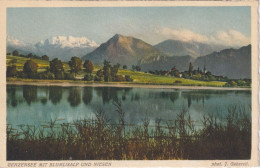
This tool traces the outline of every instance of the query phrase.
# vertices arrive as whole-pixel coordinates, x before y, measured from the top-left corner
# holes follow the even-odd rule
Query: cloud
[[[182,29],[182,30],[167,28],[167,27],[156,31],[156,33],[162,35],[168,39],[172,39],[177,40],[188,42],[192,41],[197,42],[212,44],[226,45],[227,46],[238,47],[247,45],[251,43],[250,37],[247,37],[240,32],[235,30],[221,31],[216,32],[213,34],[209,36],[193,32],[187,29]]]
[[[11,36],[7,36],[7,40],[6,38],[7,42],[6,40],[8,46],[9,45],[21,47],[25,47],[29,45],[29,44],[15,38]]]
[[[52,37],[48,39],[47,38],[44,42],[43,40],[39,42],[42,45],[56,45],[62,48],[68,47],[71,48],[79,47],[80,48],[96,47],[100,46],[94,41],[92,41],[85,37],[81,37],[65,36],[54,36],[56,37]]]
[[[217,32],[213,35],[209,37],[209,41],[212,43],[219,44],[224,44],[228,46],[243,46],[247,45],[251,43],[250,37],[247,37],[240,32],[239,32],[235,30],[230,30],[226,32],[222,31]]]

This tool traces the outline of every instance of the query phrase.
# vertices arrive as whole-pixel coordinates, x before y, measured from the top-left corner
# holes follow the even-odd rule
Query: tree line
[[[80,71],[84,71],[85,73],[83,80],[88,81],[99,81],[112,82],[117,81],[115,82],[126,81],[131,82],[134,80],[128,75],[117,75],[118,71],[121,65],[119,64],[113,65],[108,61],[104,60],[103,68],[99,69],[94,76],[92,74],[94,69],[94,65],[90,60],[86,60],[83,65],[83,60],[76,56],[72,57],[68,64],[70,68],[69,73],[65,71],[63,62],[57,58],[52,59],[54,60],[49,61],[49,56],[45,55],[41,57],[37,56],[33,57],[29,57],[30,53],[26,58],[36,58],[41,59],[49,62],[49,67],[47,67],[46,71],[42,72],[38,72],[38,64],[34,61],[30,59],[25,62],[23,66],[23,71],[18,71],[16,65],[15,66],[16,61],[11,62],[12,65],[7,67],[7,77],[16,77],[23,78],[40,79],[73,80],[75,80]],[[16,49],[12,54],[15,56],[21,56]],[[122,69],[128,69],[125,64]],[[6,55],[10,55],[9,53]]]
[[[151,71],[148,72],[156,75],[169,76],[170,76],[178,78],[182,78],[189,79],[204,81],[217,81],[228,82],[224,85],[227,87],[245,86],[250,87],[251,85],[251,79],[229,79],[228,77],[219,75],[214,75],[209,71],[206,70],[206,66],[204,65],[203,69],[200,69],[200,67],[198,67],[195,70],[191,62],[190,63],[188,69],[188,70],[181,72],[174,66],[171,70],[163,70],[157,71],[159,70]]]

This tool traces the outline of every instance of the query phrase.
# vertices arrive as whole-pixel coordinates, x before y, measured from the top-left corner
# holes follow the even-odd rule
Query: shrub
[[[94,80],[95,81],[102,81],[103,77],[102,79],[100,76],[95,75]]]
[[[84,76],[84,80],[87,81],[92,81],[93,79],[93,75],[89,73],[88,73]]]
[[[64,73],[64,79],[69,80],[75,80],[75,75],[72,73]]]
[[[28,75],[26,74],[22,71],[18,71],[17,73],[17,77],[20,78],[28,78]]]
[[[227,82],[224,86],[229,87],[236,87],[237,85],[236,81],[235,80],[231,80]]]
[[[60,71],[59,71],[55,73],[55,79],[60,80],[64,80],[65,77],[64,72]]]
[[[130,75],[125,75],[125,80],[130,82],[134,81],[133,80]]]
[[[182,81],[176,80],[174,83],[178,84],[176,83],[182,83]]]
[[[48,71],[41,73],[37,76],[39,76],[39,79],[55,79],[55,77],[54,73],[52,73]]]
[[[115,81],[119,82],[124,81],[126,81],[125,77],[121,75],[116,75],[115,77]]]
[[[7,69],[6,76],[9,77],[16,77],[17,75],[17,70],[15,65],[11,66],[8,66]]]

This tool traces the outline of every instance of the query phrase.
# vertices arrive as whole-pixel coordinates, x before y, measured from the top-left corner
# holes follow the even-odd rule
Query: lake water
[[[150,124],[153,124],[155,120],[160,118],[162,122],[166,120],[174,120],[183,108],[187,109],[193,120],[199,123],[202,119],[204,115],[214,114],[217,118],[226,117],[228,108],[235,106],[239,106],[245,108],[247,113],[251,116],[250,108],[251,104],[251,91],[239,90],[241,91],[209,90],[188,90],[176,89],[132,88],[104,87],[71,87],[49,86],[27,86],[7,85],[7,123],[14,125],[24,124],[35,125],[40,125],[44,122],[57,119],[63,119],[63,122],[72,122],[76,120],[95,118],[95,112],[100,109],[104,109],[106,117],[112,123],[117,123],[119,117],[113,104],[114,100],[121,100],[122,104],[122,108],[125,113],[125,119],[127,124],[142,124],[143,119],[147,116],[150,120]]]

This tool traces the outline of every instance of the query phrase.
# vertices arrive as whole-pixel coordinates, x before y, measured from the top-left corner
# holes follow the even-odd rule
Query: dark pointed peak
[[[116,34],[111,38],[116,39],[120,37],[122,37],[124,36],[120,34]]]

